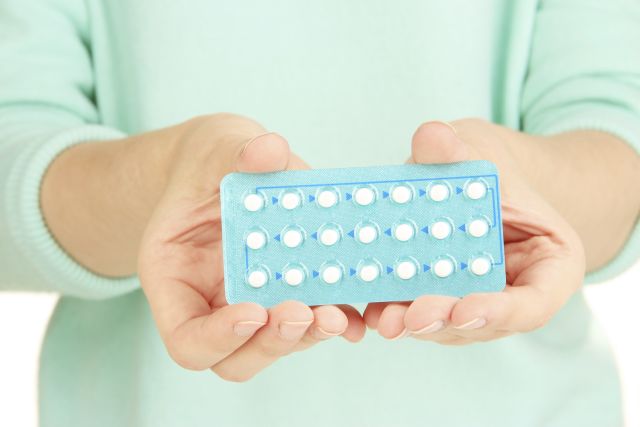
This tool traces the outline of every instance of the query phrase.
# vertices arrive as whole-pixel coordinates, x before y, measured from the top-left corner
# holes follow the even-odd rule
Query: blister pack
[[[231,173],[221,183],[221,204],[225,289],[227,301],[231,303],[250,301],[269,307],[289,299],[299,300],[309,305],[378,302],[387,301],[409,301],[425,294],[460,296],[475,292],[501,291],[505,286],[504,248],[500,206],[499,182],[496,167],[488,161],[470,161],[449,164],[427,165],[407,165],[277,172],[264,174]]]

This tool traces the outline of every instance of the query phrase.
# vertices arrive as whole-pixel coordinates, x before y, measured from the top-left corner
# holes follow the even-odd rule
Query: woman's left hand
[[[407,336],[447,344],[457,345],[496,339],[520,332],[528,332],[543,326],[582,284],[585,271],[584,249],[579,237],[571,227],[530,185],[513,153],[513,148],[520,144],[540,144],[542,138],[527,135],[477,119],[454,121],[451,126],[441,122],[424,123],[413,136],[411,163],[446,163],[470,160],[485,159],[494,162],[499,169],[506,265],[506,288],[500,293],[474,293],[461,298],[431,295],[424,295],[411,302],[369,304],[365,312],[365,321],[370,328],[376,329],[385,338],[393,339]]]

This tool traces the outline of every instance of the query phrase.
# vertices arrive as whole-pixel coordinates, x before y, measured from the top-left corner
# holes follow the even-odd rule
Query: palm
[[[149,252],[153,258],[149,260],[160,269],[159,273],[173,278],[174,286],[185,287],[196,292],[211,310],[227,305],[224,289],[221,224],[219,201],[219,192],[216,187],[208,199],[198,200],[185,200],[182,205],[174,206],[166,212],[159,211],[157,216],[165,218],[152,232],[156,236],[152,239],[154,246]]]

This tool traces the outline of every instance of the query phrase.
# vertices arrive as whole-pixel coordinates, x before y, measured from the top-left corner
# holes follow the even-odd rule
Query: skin
[[[421,126],[413,136],[411,163],[443,163],[487,158],[497,164],[501,178],[501,186],[507,280],[507,286],[503,293],[471,294],[461,299],[443,296],[423,296],[410,303],[370,304],[365,312],[366,324],[390,340],[410,335],[419,339],[454,345],[492,340],[520,332],[527,332],[542,327],[581,285],[585,271],[601,267],[619,251],[635,222],[640,205],[637,195],[626,199],[625,192],[634,192],[634,184],[640,181],[639,157],[627,146],[613,136],[597,132],[577,132],[545,138],[527,135],[479,120],[460,120],[451,124],[429,123]],[[621,210],[612,210],[611,206],[622,206]],[[576,196],[566,189],[576,189]],[[567,159],[572,159],[571,166],[566,165]]]
[[[363,338],[366,324],[390,340],[408,335],[445,344],[462,344],[495,339],[518,332],[530,331],[544,325],[581,285],[585,270],[602,266],[620,250],[635,221],[640,207],[640,196],[631,183],[640,181],[640,159],[625,143],[608,134],[597,132],[576,132],[549,137],[533,137],[473,118],[450,123],[432,122],[421,125],[413,136],[411,163],[442,163],[485,158],[497,164],[500,173],[508,287],[502,293],[469,295],[463,299],[425,295],[412,302],[368,305],[363,317],[351,306],[309,307],[291,300],[267,310],[253,303],[228,305],[224,298],[219,207],[219,181],[231,171],[260,172],[309,168],[290,150],[286,140],[249,119],[227,113],[197,118],[168,128],[116,141],[86,143],[68,149],[52,163],[42,183],[41,204],[47,225],[61,246],[82,265],[101,275],[117,277],[137,273],[170,356],[183,367],[197,370],[210,369],[224,379],[244,382],[281,357],[339,335],[354,343]],[[594,204],[593,191],[602,196]]]

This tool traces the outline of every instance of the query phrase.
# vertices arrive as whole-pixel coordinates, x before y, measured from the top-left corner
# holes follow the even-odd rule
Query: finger
[[[457,135],[454,128],[449,123],[435,121],[422,124],[415,132],[412,139],[412,156],[410,161],[414,163],[449,163],[467,160],[469,156],[467,146],[460,139]]]
[[[291,155],[288,142],[281,136],[275,133],[267,133],[257,136],[246,142],[241,148],[236,161],[236,170],[240,172],[255,173],[264,173],[285,170],[290,162]]]
[[[517,271],[510,286],[500,293],[474,294],[466,296],[457,304],[452,313],[452,324],[463,331],[485,328],[513,332],[527,332],[541,327],[561,308],[568,299],[581,285],[584,272],[584,258],[579,246],[568,240],[546,236],[536,236],[523,242],[509,245],[509,255],[507,259],[507,271]]]
[[[404,324],[404,317],[409,305],[408,301],[407,303],[390,303],[384,308],[380,316],[377,327],[379,334],[385,338],[392,340],[400,339],[408,335],[408,331]]]
[[[181,366],[188,369],[203,370],[219,362],[245,343],[258,330],[266,324],[268,317],[266,310],[257,304],[251,303],[224,306],[211,314],[197,317],[184,322],[166,336],[165,342],[172,358]]]
[[[539,328],[547,322],[566,300],[556,301],[552,294],[546,292],[538,286],[532,285],[528,286],[509,286],[501,293],[473,294],[466,296],[454,307],[451,317],[451,326],[458,331],[457,335],[470,337],[483,335],[487,331],[512,332],[528,332]]]
[[[348,324],[348,319],[344,312],[339,307],[332,305],[319,306],[311,307],[313,314],[314,320],[307,330],[306,334],[295,349],[295,351],[299,351],[307,349],[317,343],[343,334],[347,328]]]
[[[389,303],[383,302],[377,303],[369,303],[366,308],[363,317],[366,324],[370,329],[377,329],[380,317],[384,309]]]
[[[348,322],[347,329],[343,332],[342,337],[348,341],[354,343],[359,342],[364,336],[366,331],[366,327],[365,322],[362,316],[359,311],[352,306],[348,305],[337,305],[345,314],[347,318]]]
[[[459,298],[447,296],[429,295],[425,295],[418,298],[410,305],[405,314],[404,323],[410,334],[415,337],[432,335],[444,329],[448,325],[451,313],[453,308],[459,300]]]
[[[214,366],[212,370],[224,379],[232,381],[246,381],[278,359],[292,352],[305,335],[307,330],[314,320],[312,311],[309,307],[298,301],[286,301],[268,310],[269,318],[268,323],[240,348]]]
[[[364,336],[366,329],[364,321],[360,313],[353,307],[349,305],[338,305],[336,306],[324,306],[312,307],[314,314],[314,324],[311,325],[302,343],[296,349],[296,351],[303,350],[318,342],[340,335],[348,341],[354,343],[360,341]]]

